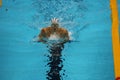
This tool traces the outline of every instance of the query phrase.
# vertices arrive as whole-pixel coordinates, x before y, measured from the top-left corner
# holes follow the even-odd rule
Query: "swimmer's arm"
[[[70,37],[69,39],[69,35],[67,31],[66,34],[66,39],[65,37],[66,41],[69,41]]]
[[[67,30],[65,33],[65,40],[62,42],[65,43],[70,41],[69,35]]]
[[[45,42],[43,43],[47,42],[43,39],[45,36],[45,29],[42,29],[40,35],[39,33],[39,38],[38,42]]]

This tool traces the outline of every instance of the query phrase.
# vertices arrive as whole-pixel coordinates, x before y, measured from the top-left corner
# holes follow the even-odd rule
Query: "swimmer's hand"
[[[38,42],[41,42],[46,44],[47,42],[47,41],[42,39],[38,39],[37,43]]]
[[[58,44],[61,44],[70,43],[70,40],[66,40],[62,41],[56,43]]]
[[[43,40],[39,40],[36,42],[41,42],[45,44],[53,44],[51,43],[58,44],[64,44],[68,42],[72,42],[70,41],[65,41],[53,40],[47,40],[49,41]]]
[[[75,42],[81,42],[79,41],[73,40],[69,40],[68,43]]]
[[[40,39],[40,38],[35,36],[32,41],[34,42],[38,42],[47,43],[47,41],[45,40]]]

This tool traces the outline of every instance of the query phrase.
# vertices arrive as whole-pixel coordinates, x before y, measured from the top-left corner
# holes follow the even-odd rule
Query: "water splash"
[[[53,17],[54,19],[54,17],[59,19],[59,22],[60,26],[66,28],[69,32],[70,39],[72,40],[74,39],[73,34],[77,34],[77,35],[75,35],[76,37],[78,34],[79,30],[81,30],[85,28],[81,27],[79,22],[77,22],[78,20],[78,16],[80,20],[82,17],[83,19],[84,15],[82,12],[85,12],[87,9],[85,5],[82,3],[84,3],[83,0],[71,0],[67,1],[63,0],[44,0],[46,1],[40,0],[33,0],[33,4],[32,4],[33,6],[36,10],[36,14],[33,15],[33,22],[31,26],[37,28],[37,29],[41,28],[46,27],[51,23],[49,22]],[[63,75],[62,76],[60,72],[63,70],[63,66],[62,51],[64,48],[64,44],[60,44],[52,41],[52,43],[50,42],[48,42],[48,50],[50,54],[49,53],[48,60],[49,58],[47,65],[48,67],[49,65],[49,69],[46,74],[47,74],[47,77],[45,77],[49,80],[62,80]],[[53,39],[51,40],[56,39],[54,40],[59,39],[55,36],[51,36],[50,40]],[[74,30],[75,33],[71,32]],[[65,75],[64,71],[62,74],[64,74]],[[36,40],[38,38],[37,36]],[[73,13],[74,12],[76,13]]]
[[[49,21],[53,18],[55,17],[58,18],[61,26],[67,28],[68,30],[72,30],[74,28],[72,27],[80,26],[80,23],[75,21],[77,20],[75,19],[78,19],[78,17],[81,18],[83,18],[84,14],[83,12],[87,11],[87,6],[86,8],[85,4],[83,0],[72,0],[68,1],[62,0],[44,0],[46,1],[40,0],[34,0],[32,6],[33,4],[33,8],[34,6],[36,10],[37,11],[35,15],[33,17],[33,22],[37,23],[39,27],[47,26],[48,23],[49,25]],[[47,21],[47,25],[46,23]],[[74,12],[76,13],[73,13]]]

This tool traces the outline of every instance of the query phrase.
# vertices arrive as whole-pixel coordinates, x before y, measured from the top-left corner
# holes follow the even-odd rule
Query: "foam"
[[[55,33],[53,34],[51,34],[49,38],[49,40],[59,40],[61,38]]]

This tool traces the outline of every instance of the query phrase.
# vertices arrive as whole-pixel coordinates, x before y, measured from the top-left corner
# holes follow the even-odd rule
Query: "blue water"
[[[111,32],[111,15],[110,4],[109,0],[65,0],[29,0],[3,0],[3,4],[1,8],[0,9],[0,31],[1,29],[0,38],[0,80],[47,80],[46,77],[46,71],[50,70],[49,69],[47,65],[48,61],[49,61],[47,56],[45,55],[49,55],[48,49],[45,44],[33,42],[34,37],[38,35],[40,31],[40,29],[49,25],[50,25],[50,19],[54,17],[59,18],[61,26],[65,28],[70,32],[72,33],[71,37],[73,41],[77,41],[76,42],[66,43],[64,48],[62,52],[63,68],[60,73],[64,73],[66,75],[62,75],[63,80],[114,80],[114,70],[112,49]]]

